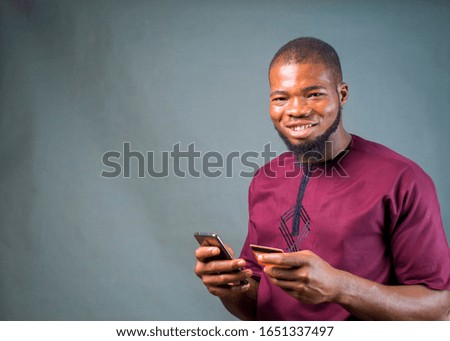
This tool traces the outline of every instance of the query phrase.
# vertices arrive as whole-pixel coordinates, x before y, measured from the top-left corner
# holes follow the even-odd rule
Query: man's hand
[[[281,253],[260,255],[258,260],[270,264],[264,268],[264,272],[266,273],[273,284],[278,286],[292,296],[304,303],[316,304],[324,302],[332,302],[339,293],[340,279],[340,271],[334,268],[314,253],[310,251],[301,251],[293,253]]]
[[[312,303],[333,302],[339,304],[359,319],[372,320],[450,320],[450,291],[446,290],[441,291],[429,289],[422,285],[403,285],[389,286],[374,282],[335,268],[310,251],[302,251],[294,253],[278,254],[266,254],[258,256],[258,260],[270,264],[263,269],[268,276],[270,281],[292,296],[305,303]],[[279,266],[287,267],[291,268],[283,268]]]
[[[207,288],[210,293],[221,298],[229,297],[246,291],[250,289],[250,283],[242,284],[242,281],[247,280],[252,276],[252,271],[248,269],[236,272],[233,271],[243,268],[246,264],[245,260],[241,259],[227,260],[220,260],[208,261],[209,257],[217,256],[220,252],[219,248],[211,246],[201,246],[196,249],[195,254],[197,262],[194,270],[196,274]],[[234,252],[228,247],[231,254]]]
[[[256,317],[256,305],[259,283],[250,278],[253,272],[249,269],[235,272],[239,269],[243,268],[246,264],[245,260],[241,259],[227,260],[217,260],[207,261],[212,257],[216,256],[220,254],[219,248],[211,246],[201,246],[196,249],[195,254],[197,261],[195,268],[195,273],[201,280],[211,294],[219,297],[228,311],[237,317],[244,320],[254,320]],[[227,246],[231,254],[234,255],[233,250]],[[249,282],[242,285],[243,281]]]

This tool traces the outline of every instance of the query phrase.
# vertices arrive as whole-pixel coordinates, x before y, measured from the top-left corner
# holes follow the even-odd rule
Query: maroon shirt
[[[420,284],[436,290],[450,289],[450,253],[441,218],[439,205],[434,184],[428,175],[415,163],[385,147],[353,135],[348,151],[341,154],[333,161],[315,166],[305,190],[302,202],[304,210],[300,224],[300,235],[310,230],[303,241],[297,237],[298,249],[311,250],[334,267],[376,282],[389,285],[408,284]],[[270,283],[253,256],[249,244],[255,244],[286,249],[290,247],[280,229],[281,216],[283,216],[288,230],[292,234],[292,213],[295,206],[302,173],[291,152],[283,154],[257,171],[249,188],[249,230],[241,254],[260,281],[257,308],[257,320],[342,320],[354,318],[344,309],[335,303],[303,304]]]

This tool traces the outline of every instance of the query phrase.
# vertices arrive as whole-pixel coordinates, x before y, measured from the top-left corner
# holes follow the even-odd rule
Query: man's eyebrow
[[[321,86],[311,86],[301,89],[305,92],[307,92],[315,90],[321,90],[326,89],[325,87]]]
[[[271,91],[270,96],[281,95],[286,95],[287,93],[286,91],[276,90],[272,92]]]
[[[313,85],[315,86],[309,86],[302,89],[302,92],[307,92],[317,90],[326,90],[326,87],[317,85]],[[272,92],[271,91],[270,96],[283,95],[287,95],[287,92],[282,90],[276,90]]]

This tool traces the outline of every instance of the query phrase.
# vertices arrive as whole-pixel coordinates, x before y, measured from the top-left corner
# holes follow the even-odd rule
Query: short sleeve
[[[420,284],[432,289],[441,290],[450,290],[450,252],[441,217],[439,204],[435,187],[430,177],[420,169],[410,169],[399,177],[393,197],[389,204],[390,220],[391,224],[389,233],[391,242],[392,260],[398,281],[402,284]]]

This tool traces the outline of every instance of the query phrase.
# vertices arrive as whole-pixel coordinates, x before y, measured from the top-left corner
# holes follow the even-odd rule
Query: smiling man
[[[433,182],[415,163],[383,146],[348,133],[342,124],[342,109],[348,98],[348,85],[343,82],[339,58],[331,45],[314,38],[299,38],[288,43],[279,50],[271,62],[269,71],[270,91],[270,116],[278,133],[290,150],[264,166],[255,174],[249,190],[249,225],[248,234],[239,259],[227,261],[207,261],[220,251],[214,247],[199,247],[196,251],[197,262],[195,272],[212,294],[218,296],[229,311],[240,319],[277,320],[337,320],[360,319],[391,320],[450,320],[450,254],[440,214],[440,210]],[[281,249],[284,253],[253,254],[251,244]],[[338,164],[345,172],[326,172]]]
[[[308,154],[315,153],[325,159],[333,159],[333,150],[325,150],[327,142],[336,149],[345,149],[352,137],[343,128],[341,120],[341,110],[348,97],[348,85],[342,82],[342,75],[339,60],[334,50],[321,49],[323,55],[306,50],[299,54],[298,44],[306,40],[297,40],[297,45],[293,43],[285,45],[275,56],[271,62],[269,76],[271,88],[270,99],[270,115],[279,134],[290,150],[297,154],[303,163],[308,162]],[[315,43],[320,48],[317,41],[309,40],[310,44]]]

